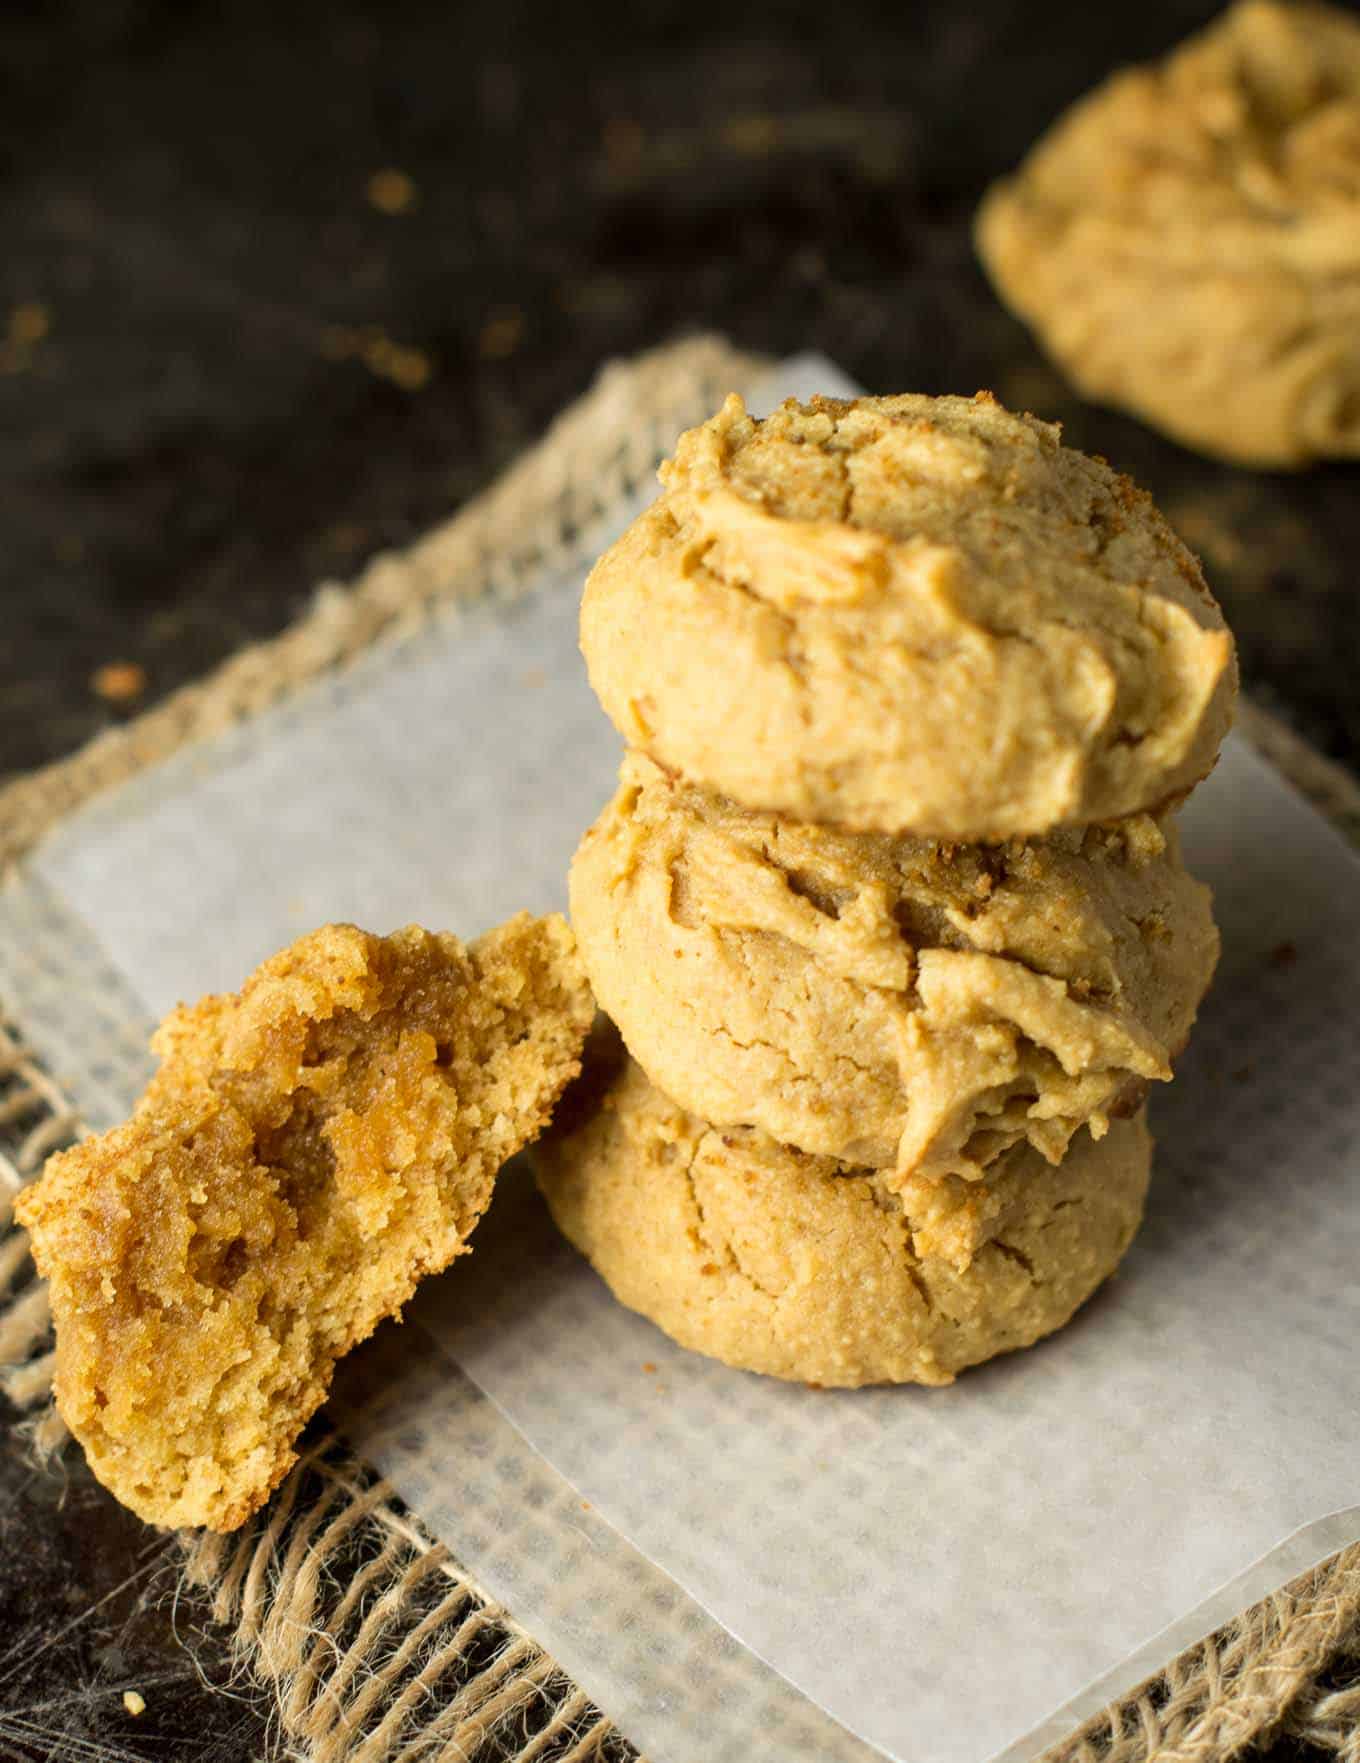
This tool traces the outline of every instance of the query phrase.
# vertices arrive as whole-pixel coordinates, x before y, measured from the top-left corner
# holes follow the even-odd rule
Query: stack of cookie
[[[787,405],[756,423],[735,396],[662,467],[663,495],[598,562],[585,591],[581,637],[595,691],[629,744],[617,793],[582,844],[571,871],[571,912],[595,996],[622,1036],[600,1100],[541,1150],[540,1180],[557,1222],[621,1297],[683,1343],[741,1367],[822,1384],[932,1382],[1059,1328],[1119,1262],[1140,1218],[1151,1163],[1143,1096],[1171,1075],[1218,956],[1208,892],[1183,869],[1171,809],[1213,765],[1236,694],[1232,641],[1198,567],[1143,494],[1098,461],[1061,446],[1057,429],[978,399],[903,397]]]

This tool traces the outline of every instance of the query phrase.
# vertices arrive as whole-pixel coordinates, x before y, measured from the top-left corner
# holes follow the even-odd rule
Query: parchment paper
[[[1124,1688],[1159,1662],[1151,1639],[1172,1625],[1179,1646],[1229,1612],[1205,1604],[1228,1580],[1238,1608],[1360,1532],[1356,1500],[1360,1215],[1360,870],[1333,831],[1242,744],[1234,743],[1184,815],[1187,861],[1214,886],[1226,949],[1218,983],[1174,1084],[1153,1109],[1160,1150],[1148,1223],[1125,1267],[1073,1326],[1040,1348],[969,1374],[948,1391],[809,1392],[729,1371],[681,1351],[614,1301],[552,1232],[524,1179],[509,1180],[468,1264],[426,1290],[404,1343],[411,1383],[389,1371],[367,1445],[493,1592],[513,1580],[512,1606],[659,1763],[698,1757],[684,1704],[704,1683],[640,1693],[635,1601],[622,1592],[626,1571],[670,1590],[654,1633],[727,1631],[841,1724],[852,1735],[907,1763],[976,1763],[1066,1725],[1062,1707]],[[382,931],[411,918],[470,934],[517,908],[560,906],[570,850],[611,789],[619,745],[586,688],[574,638],[579,576],[551,581],[512,609],[474,610],[129,785],[70,821],[36,856],[25,884],[83,923],[149,1017],[207,988],[236,985],[253,962],[310,924],[346,916]],[[585,1580],[524,1574],[487,1524],[470,1524],[478,1410],[497,1419],[536,1477],[589,1515],[593,1629],[575,1642],[566,1614]],[[825,364],[797,363],[792,389],[848,389]],[[13,902],[0,943],[0,981],[19,974]],[[745,1757],[805,1754],[765,1743],[751,1705]],[[439,1351],[462,1367],[440,1402]],[[564,1544],[559,1524],[539,1535],[545,1560]],[[722,1730],[741,1732],[739,1701]]]

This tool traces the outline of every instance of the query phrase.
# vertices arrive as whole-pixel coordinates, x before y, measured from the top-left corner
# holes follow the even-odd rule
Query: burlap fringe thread
[[[433,1758],[508,1763],[569,1763],[637,1757],[607,1717],[331,1434],[316,1441],[261,1515],[231,1537],[184,1534],[184,1579],[204,1594],[243,1662],[270,1689],[277,1722],[293,1753],[316,1763],[410,1763]],[[697,338],[606,369],[592,391],[553,425],[544,440],[460,515],[403,555],[378,558],[351,590],[323,587],[311,612],[275,641],[250,650],[125,728],[103,735],[75,756],[0,790],[0,864],[11,862],[75,807],[191,740],[205,739],[363,653],[378,637],[416,627],[443,603],[489,593],[510,597],[545,565],[579,555],[600,520],[647,477],[674,436],[765,365],[713,338]],[[1222,1763],[1274,1738],[1290,1738],[1342,1763],[1360,1763],[1360,1547],[1352,1547],[1252,1608],[1046,1754],[1045,1763]],[[81,1135],[75,1109],[25,1047],[16,1026],[0,1023],[0,1389],[24,1416],[38,1453],[51,1455],[66,1437],[49,1401],[53,1359],[46,1294],[12,1220],[13,1200],[51,1151]],[[1360,787],[1260,709],[1245,708],[1243,729],[1331,819],[1360,835]]]

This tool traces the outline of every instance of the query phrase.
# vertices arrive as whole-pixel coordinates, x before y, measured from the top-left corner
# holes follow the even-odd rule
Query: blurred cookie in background
[[[1190,448],[1239,464],[1294,469],[1325,458],[1360,458],[1360,17],[1332,6],[1242,0],[1160,63],[1120,71],[1062,116],[1012,176],[991,187],[975,223],[978,252],[1003,300],[1034,328],[1044,346],[1086,398],[1128,409]]]

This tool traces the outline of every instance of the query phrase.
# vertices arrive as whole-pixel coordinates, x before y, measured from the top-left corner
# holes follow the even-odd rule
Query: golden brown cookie
[[[1276,467],[1300,466],[1322,457],[1360,457],[1360,18],[1329,6],[1242,0],[1160,64],[1120,72],[1060,118],[1013,176],[992,188],[978,213],[977,247],[1003,299],[1033,326],[1047,349],[1083,394],[1133,411],[1188,445],[1239,463]]]
[[[1137,1231],[1148,1181],[1151,1143],[1142,1114],[1116,1124],[1099,1144],[1083,1133],[1056,1169],[1023,1145],[1004,1155],[983,1183],[937,1181],[890,1194],[875,1174],[794,1152],[757,1133],[715,1129],[669,1103],[630,1060],[579,1123],[541,1140],[533,1159],[554,1220],[625,1305],[641,1312],[682,1345],[745,1369],[816,1384],[851,1386],[887,1382],[948,1383],[961,1369],[1035,1341],[1063,1325],[1114,1269]]]
[[[1057,429],[978,399],[908,396],[787,404],[757,424],[734,396],[710,422],[685,434],[661,474],[666,491],[598,561],[585,588],[580,633],[593,687],[627,742],[688,779],[748,805],[855,828],[979,841],[1006,838],[1153,809],[1188,789],[1210,769],[1231,716],[1236,680],[1232,641],[1198,566],[1143,493],[1100,462],[1061,446]]]
[[[1219,948],[1207,890],[1182,868],[1173,823],[1146,817],[989,848],[841,832],[754,812],[670,779],[641,754],[626,757],[618,791],[578,850],[571,873],[572,917],[594,992],[649,1077],[681,1106],[718,1125],[752,1125],[804,1151],[883,1168],[888,1186],[910,1175],[975,1174],[1021,1139],[1056,1163],[1081,1125],[1103,1134],[1111,1114],[1133,1110],[1150,1080],[1168,1079],[1212,974]]]
[[[336,1360],[408,1300],[419,1280],[459,1255],[487,1203],[498,1168],[541,1130],[560,1091],[575,1073],[594,1008],[566,923],[520,915],[470,946],[412,927],[383,939],[342,924],[311,933],[263,964],[238,995],[211,997],[171,1015],[152,1042],[163,1063],[129,1123],[56,1156],[16,1208],[50,1288],[57,1335],[57,1406],[101,1482],[148,1522],[231,1530],[262,1504],[295,1460],[296,1436],[325,1397]]]

